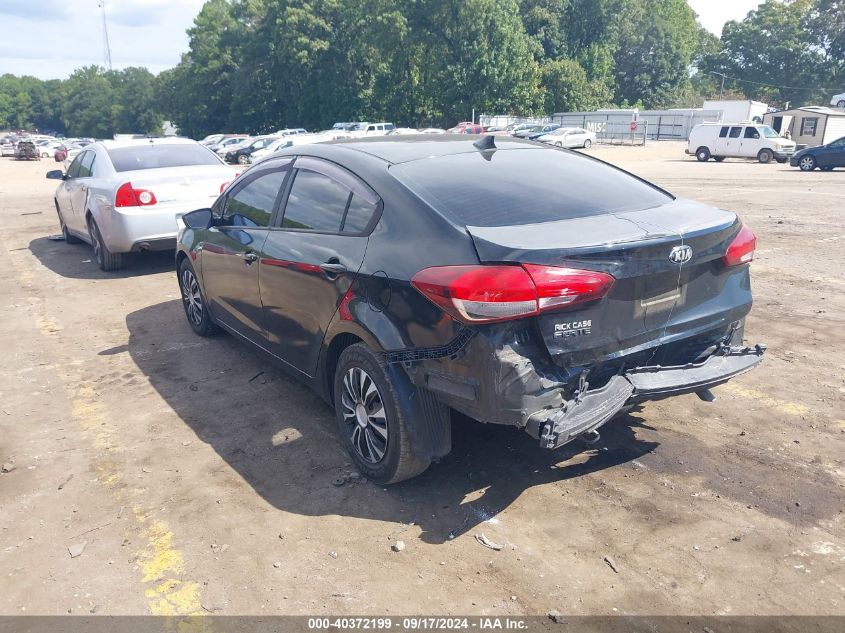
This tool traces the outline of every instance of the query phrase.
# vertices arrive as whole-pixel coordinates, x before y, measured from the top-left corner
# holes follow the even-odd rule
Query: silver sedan
[[[105,271],[118,270],[122,264],[122,254],[131,252],[174,249],[178,218],[190,211],[210,206],[236,174],[209,149],[192,140],[184,139],[139,139],[135,140],[97,142],[85,147],[70,164],[66,172],[55,170],[48,173],[47,178],[63,180],[56,191],[54,200],[62,232],[68,244],[83,241],[92,245],[98,265]]]

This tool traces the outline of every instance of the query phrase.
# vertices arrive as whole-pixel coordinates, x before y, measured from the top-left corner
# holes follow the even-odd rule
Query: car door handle
[[[259,259],[259,257],[256,253],[252,252],[248,252],[243,254],[242,258],[243,257],[245,264],[249,266]]]
[[[320,267],[328,277],[332,278],[340,275],[348,271],[347,267],[340,263],[336,261],[330,261],[320,265]]]

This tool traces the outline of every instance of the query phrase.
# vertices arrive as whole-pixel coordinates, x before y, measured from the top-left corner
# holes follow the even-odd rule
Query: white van
[[[385,122],[381,122],[379,123],[371,123],[367,125],[364,129],[364,133],[368,136],[373,135],[383,135],[392,130],[396,128],[393,123]]]
[[[686,154],[695,155],[700,162],[705,162],[712,158],[719,162],[728,157],[755,158],[762,163],[768,163],[773,159],[780,163],[786,163],[795,151],[796,145],[793,141],[783,138],[769,126],[751,122],[729,124],[719,123],[705,123],[695,126],[690,134]]]

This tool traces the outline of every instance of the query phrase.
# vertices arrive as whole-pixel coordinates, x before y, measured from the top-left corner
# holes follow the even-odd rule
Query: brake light
[[[753,259],[757,240],[756,236],[748,227],[743,225],[739,232],[730,245],[723,257],[723,261],[726,266],[734,266],[751,262]]]
[[[129,181],[121,185],[118,189],[115,196],[115,207],[151,206],[157,203],[155,195],[152,191],[145,189],[135,189]]]
[[[222,183],[220,187],[219,193],[222,194],[231,183],[233,181],[228,181],[223,183]],[[240,176],[240,172],[238,172],[233,175],[235,179]]]
[[[466,323],[485,323],[510,320],[538,314],[544,311],[597,299],[605,295],[615,279],[605,273],[531,264],[521,266],[481,265],[432,267],[420,271],[410,280],[413,286],[436,305],[455,318]]]

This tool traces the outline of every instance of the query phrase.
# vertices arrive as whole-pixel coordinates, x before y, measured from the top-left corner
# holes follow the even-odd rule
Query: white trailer
[[[727,123],[736,123],[746,121],[753,121],[757,120],[761,121],[763,116],[768,112],[768,105],[764,103],[750,100],[705,100],[703,106],[703,110],[718,110],[722,112],[722,117],[721,121]]]

